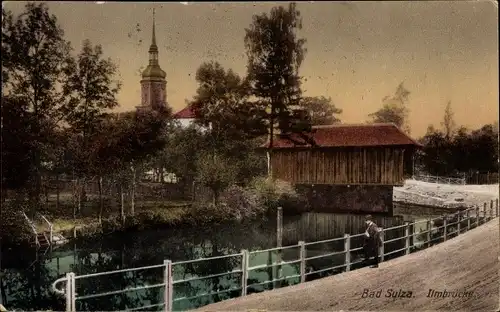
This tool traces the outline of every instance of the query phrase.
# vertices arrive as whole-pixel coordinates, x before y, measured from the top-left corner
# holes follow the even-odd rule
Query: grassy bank
[[[53,205],[39,211],[53,224],[53,232],[62,233],[65,238],[79,237],[91,237],[126,231],[137,231],[160,227],[199,226],[210,225],[232,221],[233,217],[221,208],[205,203],[198,202],[157,200],[143,201],[138,202],[132,215],[128,206],[124,210],[125,214],[122,218],[119,206],[106,203],[100,223],[98,218],[99,210],[98,202],[92,199],[85,202],[74,219],[72,213],[73,209],[71,203],[59,204],[57,210]],[[41,220],[37,220],[36,225],[39,231],[48,229],[47,224]]]
[[[91,237],[123,231],[134,231],[157,227],[177,227],[182,226],[197,227],[208,226],[230,222],[241,222],[255,220],[275,211],[278,206],[283,207],[284,212],[293,214],[302,212],[308,209],[308,204],[304,199],[297,195],[292,187],[285,183],[264,179],[260,179],[248,187],[231,186],[221,194],[219,204],[215,205],[204,202],[199,202],[164,200],[153,200],[146,198],[136,199],[133,210],[129,197],[117,198],[113,196],[103,197],[102,212],[99,198],[94,195],[85,196],[78,206],[72,194],[50,195],[36,210],[52,223],[54,232],[61,232],[65,238],[82,237]],[[6,240],[15,244],[29,241],[34,239],[33,231],[21,215],[21,211],[25,211],[30,215],[31,210],[25,201],[11,200],[7,205],[8,215],[7,222],[3,222],[1,231]],[[35,214],[33,219],[38,232],[48,230],[48,225],[39,214]]]

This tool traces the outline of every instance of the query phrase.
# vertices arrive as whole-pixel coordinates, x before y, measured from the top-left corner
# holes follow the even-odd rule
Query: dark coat
[[[380,235],[380,230],[377,225],[373,222],[367,227],[366,232],[368,232],[369,237],[365,237],[365,244],[373,248],[378,248],[380,247],[382,243]]]

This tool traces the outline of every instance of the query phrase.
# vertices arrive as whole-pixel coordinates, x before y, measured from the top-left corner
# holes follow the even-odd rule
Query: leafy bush
[[[222,194],[220,207],[221,211],[231,219],[236,221],[251,220],[263,215],[266,211],[266,207],[262,203],[261,199],[256,192],[250,189],[237,186],[231,186]]]
[[[212,203],[206,203],[198,202],[193,204],[186,215],[184,219],[184,223],[194,226],[214,225],[222,223],[226,221],[230,221],[230,217],[227,210],[221,205],[215,205]]]
[[[21,244],[26,244],[34,240],[34,233],[24,217],[22,215],[22,211],[29,211],[27,203],[16,200],[4,202],[2,209],[0,224],[0,235],[6,244],[18,245]]]
[[[88,223],[83,226],[77,227],[76,230],[76,234],[77,238],[89,238],[97,236],[103,234],[104,228],[101,224],[97,223]],[[71,236],[65,236],[68,237],[73,237]]]
[[[274,212],[278,207],[282,207],[284,213],[293,214],[309,211],[309,204],[306,198],[298,193],[290,183],[280,180],[274,180],[267,178],[260,177],[253,180],[250,187],[256,194],[260,198],[260,202],[266,207],[269,212]]]

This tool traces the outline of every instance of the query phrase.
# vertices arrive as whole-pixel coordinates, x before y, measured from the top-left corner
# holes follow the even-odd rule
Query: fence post
[[[350,234],[344,234],[344,242],[345,260],[345,270],[346,272],[350,271]]]
[[[457,237],[461,232],[461,221],[462,211],[458,211],[457,222]]]
[[[476,227],[480,225],[479,207],[480,206],[476,205]]]
[[[497,197],[496,202],[496,216],[498,217],[500,215],[499,206],[499,200]]]
[[[71,286],[71,310],[72,312],[76,312],[76,292],[75,279],[75,275],[72,271],[70,274]]]
[[[305,242],[303,241],[299,241],[298,244],[300,248],[300,283],[304,283],[306,281],[305,277],[307,276],[305,275],[306,269],[306,249]]]
[[[443,226],[444,232],[443,241],[446,241],[447,237],[447,216],[444,216],[443,221]]]
[[[427,240],[427,247],[430,247],[431,245],[431,238],[432,226],[432,222],[430,218],[429,219],[428,221],[427,219],[427,234],[426,232]]]
[[[241,262],[242,268],[241,287],[241,296],[245,296],[247,295],[247,291],[248,271],[248,267],[249,255],[247,250],[243,249],[244,250],[241,250],[242,261]]]
[[[385,239],[384,234],[385,232],[383,228],[381,226],[380,231],[380,236],[381,244],[379,248],[380,262],[383,262],[384,260],[384,245]]]
[[[493,210],[494,206],[493,201],[492,199],[490,202],[490,219],[493,219],[494,217]]]
[[[273,279],[277,279],[279,280],[274,283],[273,282],[274,288],[279,288],[282,282],[281,277],[282,279],[282,268],[281,264],[282,260],[282,251],[281,246],[282,248],[283,226],[283,208],[278,206],[277,211],[277,245],[278,249],[276,251],[276,261],[279,265],[275,266],[273,266]]]
[[[483,215],[484,221],[483,223],[488,221],[486,211],[487,213],[487,204],[486,201],[483,205]]]
[[[65,295],[66,303],[66,312],[71,312],[72,310],[71,303],[72,305],[72,299],[71,280],[71,273],[66,273]]]
[[[172,308],[173,302],[173,287],[172,264],[171,260],[164,260],[164,281],[165,285],[164,294],[164,311],[167,312],[171,312],[173,307]]]
[[[50,244],[52,247],[53,241],[53,226],[51,223],[49,227],[50,232],[50,236],[49,238]]]
[[[467,231],[471,230],[470,229],[470,209],[472,208],[468,208],[466,211],[467,221]]]
[[[410,252],[410,222],[405,222],[405,253],[407,256]]]

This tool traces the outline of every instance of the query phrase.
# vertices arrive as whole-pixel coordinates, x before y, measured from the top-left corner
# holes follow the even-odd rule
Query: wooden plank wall
[[[310,242],[341,237],[345,234],[349,234],[354,235],[363,233],[366,227],[365,222],[365,215],[351,214],[313,213],[304,213],[298,218],[289,221],[284,224],[283,234],[284,244],[295,244],[301,240]],[[401,216],[381,216],[373,215],[374,222],[380,227],[387,228],[404,224],[404,218]],[[389,231],[387,234],[386,240],[403,235],[404,229]],[[356,238],[356,245],[359,243]]]
[[[271,160],[273,177],[282,180],[288,181],[294,184],[367,184],[390,185],[398,185],[402,184],[404,180],[403,163],[404,150],[401,148],[359,148],[355,149],[315,149],[301,150],[285,149],[272,151]]]

